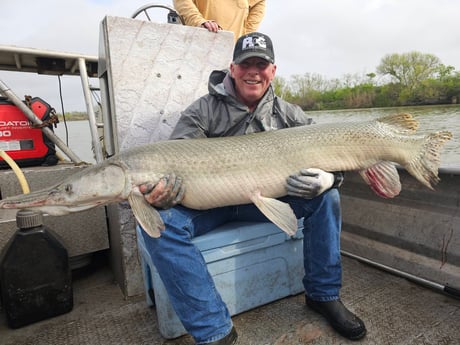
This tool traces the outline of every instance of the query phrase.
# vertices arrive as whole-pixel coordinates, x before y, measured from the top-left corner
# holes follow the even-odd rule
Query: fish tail
[[[405,166],[406,170],[419,180],[423,184],[432,190],[433,188],[440,180],[438,176],[438,169],[440,165],[440,157],[441,149],[445,142],[452,138],[452,133],[448,131],[442,131],[430,134],[425,137],[418,155]]]

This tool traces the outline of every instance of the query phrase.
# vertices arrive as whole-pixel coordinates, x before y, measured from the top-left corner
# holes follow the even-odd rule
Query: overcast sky
[[[271,36],[274,43],[278,75],[288,78],[293,74],[316,73],[328,78],[340,78],[347,74],[363,74],[374,72],[382,57],[387,54],[417,51],[436,55],[444,65],[451,65],[460,71],[460,32],[459,28],[460,0],[268,0],[266,15],[259,30]],[[129,17],[140,7],[149,3],[171,5],[173,1],[103,0],[0,0],[0,44],[71,52],[98,56],[99,24],[106,15]],[[0,71],[0,79],[22,98],[26,94],[43,97],[60,112],[57,77],[49,77]],[[81,92],[79,77],[62,77],[66,111],[84,111],[85,107]],[[150,12],[156,22],[166,22],[166,10],[158,9]]]

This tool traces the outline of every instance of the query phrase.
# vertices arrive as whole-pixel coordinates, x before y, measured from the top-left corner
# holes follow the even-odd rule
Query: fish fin
[[[292,209],[289,204],[280,201],[276,199],[264,197],[258,191],[251,194],[250,199],[256,206],[267,218],[290,236],[293,236],[296,232],[298,228],[298,225],[296,217]]]
[[[149,236],[156,238],[161,236],[160,231],[164,231],[165,227],[160,215],[157,210],[148,203],[145,199],[143,195],[134,193],[130,193],[128,197],[128,201],[130,205],[134,215],[140,226],[146,231]]]
[[[394,163],[387,161],[382,161],[365,170],[358,171],[365,181],[376,194],[382,197],[387,198],[392,198],[396,196],[400,193],[401,189],[401,185],[398,172],[396,168]]]
[[[424,139],[416,157],[403,167],[424,185],[431,189],[439,182],[438,171],[440,164],[440,159],[441,149],[445,142],[452,138],[452,133],[448,131],[439,131],[441,132],[432,133],[424,137]]]
[[[412,115],[408,113],[400,113],[398,114],[394,114],[382,117],[377,119],[378,122],[384,123],[398,128],[400,133],[413,133],[417,130],[418,126],[418,122],[414,119]]]

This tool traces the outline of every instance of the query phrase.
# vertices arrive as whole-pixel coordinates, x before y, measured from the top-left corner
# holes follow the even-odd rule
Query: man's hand
[[[181,178],[176,176],[175,174],[167,175],[162,177],[156,185],[150,183],[146,183],[138,186],[140,191],[144,196],[148,203],[157,208],[167,209],[172,207],[181,202],[184,196],[185,191],[185,187],[183,186]]]
[[[208,31],[217,33],[219,30],[223,30],[222,29],[218,24],[217,22],[210,20],[207,21],[201,24],[201,27],[208,29]]]
[[[307,169],[302,169],[298,175],[292,175],[287,178],[287,187],[288,195],[302,197],[307,199],[311,199],[321,194],[325,191],[330,189],[333,186],[335,177],[333,173],[331,173],[315,168],[311,168]]]

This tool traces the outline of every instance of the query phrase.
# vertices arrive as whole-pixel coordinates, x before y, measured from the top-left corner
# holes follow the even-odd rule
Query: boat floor
[[[74,309],[69,313],[13,330],[7,327],[5,313],[0,311],[0,345],[44,345],[65,344],[69,345],[158,344],[193,345],[190,335],[170,340],[163,339],[158,330],[155,309],[147,306],[143,295],[125,299],[115,281],[105,256],[99,253],[99,258],[86,268],[74,271],[73,283],[74,293]],[[367,335],[359,344],[383,344],[400,345],[430,344],[460,345],[460,300],[418,285],[344,256],[342,300],[365,321],[368,331]],[[337,335],[321,316],[307,309],[304,304],[304,298],[302,294],[279,300],[233,317],[234,323],[239,334],[238,345],[286,345],[309,344],[315,345],[356,344]]]

